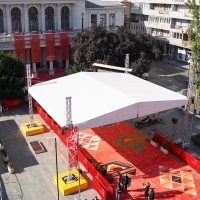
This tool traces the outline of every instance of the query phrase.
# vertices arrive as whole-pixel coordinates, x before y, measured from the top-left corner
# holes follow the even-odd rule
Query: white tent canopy
[[[126,120],[130,119],[147,115],[161,111],[170,109],[181,106],[186,105],[188,101],[186,97],[182,95],[149,82],[129,74],[121,73],[108,73],[86,72],[82,72],[38,84],[36,84],[29,88],[29,93],[54,120],[63,128],[66,124],[66,97],[71,97],[71,102],[72,122],[74,125],[78,125],[80,130],[101,126]]]

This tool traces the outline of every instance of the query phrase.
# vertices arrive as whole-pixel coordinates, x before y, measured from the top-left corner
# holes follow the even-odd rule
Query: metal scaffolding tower
[[[125,73],[128,73],[129,65],[129,54],[126,54],[125,63]]]
[[[30,120],[30,125],[28,126],[29,128],[34,127],[35,127],[35,125],[33,121],[33,113],[32,100],[32,96],[28,93],[29,110]],[[26,64],[27,78],[27,91],[30,86],[31,88],[31,73],[30,64],[28,64],[27,66]]]
[[[71,107],[71,97],[67,97],[66,100],[66,125],[67,127],[65,128],[71,129],[73,127],[72,122]]]
[[[183,148],[185,143],[186,137],[186,131],[188,123],[189,115],[190,106],[192,94],[193,81],[193,77],[192,74],[189,74],[188,88],[187,91],[188,104],[185,107],[185,112],[184,119],[183,130],[182,135],[183,135],[182,139],[183,137],[182,141],[183,143],[182,148]]]

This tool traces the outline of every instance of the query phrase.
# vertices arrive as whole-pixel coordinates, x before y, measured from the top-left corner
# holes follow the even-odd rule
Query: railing
[[[166,10],[159,10],[159,14],[168,14],[169,16],[170,12],[171,11]]]
[[[190,26],[185,26],[172,24],[170,26],[171,29],[184,30],[185,30]]]

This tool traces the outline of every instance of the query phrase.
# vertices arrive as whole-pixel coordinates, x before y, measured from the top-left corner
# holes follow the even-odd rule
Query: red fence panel
[[[160,144],[166,143],[167,142],[167,143],[169,147],[170,153],[171,153],[187,164],[199,173],[200,173],[200,161],[199,161],[195,158],[189,154],[187,153],[177,146],[168,141],[167,140],[167,139],[163,137],[157,133],[155,131],[154,136],[157,140],[158,140]]]
[[[92,182],[92,186],[95,191],[96,189],[96,191],[100,196],[102,200],[106,200],[106,191],[105,190],[95,177],[93,177]]]
[[[20,107],[20,102],[21,104],[20,99],[9,99],[11,100],[6,100],[2,101],[2,105],[7,107],[10,108],[16,108]]]

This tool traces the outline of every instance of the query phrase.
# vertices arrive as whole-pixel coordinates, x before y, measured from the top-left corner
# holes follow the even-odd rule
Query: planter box
[[[3,157],[4,162],[8,162],[9,161],[9,157],[7,156],[8,157]]]
[[[160,149],[163,153],[167,155],[168,153],[169,155],[169,150],[164,149],[161,145]]]
[[[6,167],[8,168],[8,172],[11,174],[15,173],[14,172],[14,168],[12,168]]]
[[[155,147],[158,147],[159,143],[157,143],[152,140],[150,140],[150,144]]]

